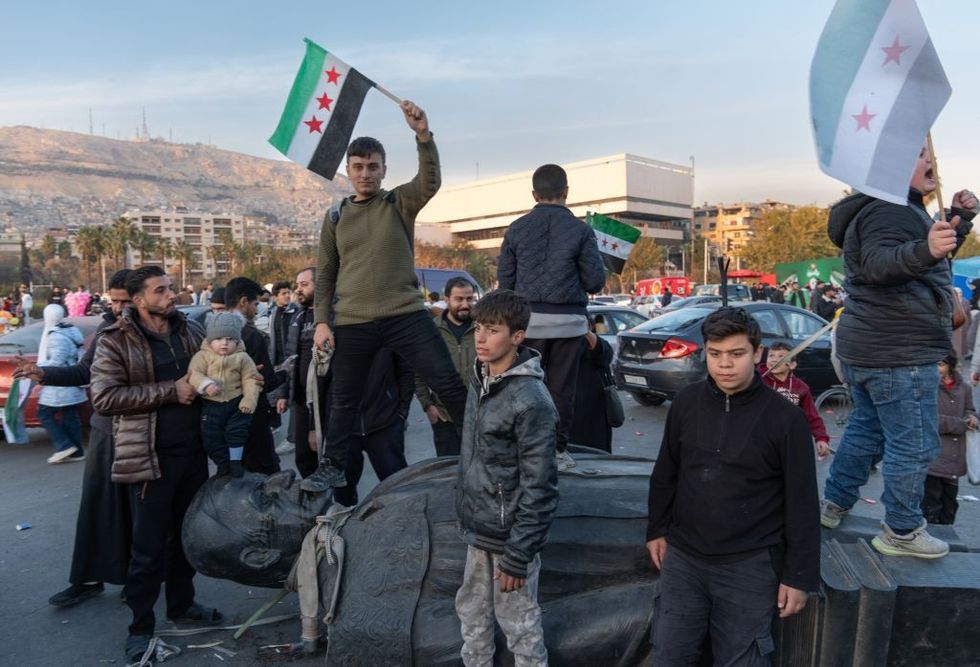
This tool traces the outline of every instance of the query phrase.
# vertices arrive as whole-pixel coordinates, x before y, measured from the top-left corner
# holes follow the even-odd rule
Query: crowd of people
[[[559,165],[543,165],[532,174],[534,208],[509,226],[501,246],[497,289],[476,300],[476,286],[461,277],[450,280],[430,311],[418,288],[413,259],[414,218],[440,186],[439,156],[424,111],[407,100],[401,107],[416,140],[419,173],[409,182],[386,191],[384,146],[372,138],[358,138],[347,149],[347,171],[354,194],[336,203],[325,215],[315,264],[266,288],[246,277],[178,292],[162,269],[150,265],[115,273],[107,291],[111,303],[94,342],[79,360],[80,342],[57,302],[47,305],[40,363],[21,362],[16,375],[43,385],[42,406],[50,415],[56,462],[84,456],[73,413],[88,384],[94,409],[68,588],[51,598],[52,605],[71,606],[118,583],[133,614],[124,651],[131,662],[146,654],[156,627],[153,607],[165,583],[167,617],[178,622],[218,622],[223,614],[195,599],[194,574],[181,546],[181,526],[193,496],[209,477],[209,456],[220,479],[281,469],[272,434],[285,416],[304,493],[330,493],[340,505],[354,506],[366,456],[380,480],[405,467],[404,438],[409,406],[417,397],[432,428],[433,455],[460,457],[455,502],[461,539],[467,544],[465,572],[456,596],[464,665],[491,664],[496,619],[519,666],[548,664],[537,594],[541,554],[559,498],[560,475],[577,467],[569,443],[612,449],[601,393],[612,352],[587,314],[588,294],[601,291],[606,277],[594,233],[567,209],[568,177]],[[798,613],[819,584],[820,524],[832,529],[843,520],[874,463],[883,460],[886,517],[874,547],[885,554],[940,557],[947,546],[927,533],[923,516],[949,517],[949,482],[961,472],[937,455],[940,443],[978,425],[950,352],[948,253],[955,250],[970,225],[958,219],[926,225],[918,208],[931,183],[920,170],[906,208],[868,198],[843,200],[831,213],[832,237],[844,248],[848,295],[839,329],[839,351],[856,409],[838,448],[820,505],[813,451],[826,458],[829,441],[806,384],[794,376],[789,345],[772,345],[765,367],[759,326],[742,308],[721,307],[703,322],[708,377],[680,392],[669,408],[661,449],[651,477],[646,549],[661,574],[652,645],[657,664],[691,664],[709,635],[715,661],[725,664],[766,664],[773,650],[772,619]],[[811,290],[806,306],[831,319],[842,295],[830,285]],[[966,217],[978,207],[975,196],[965,190],[953,197],[954,215]],[[885,254],[877,254],[876,233],[907,234]],[[210,307],[203,326],[176,308],[194,303]],[[792,284],[762,297],[793,302],[800,288]],[[910,309],[895,310],[896,288]]]

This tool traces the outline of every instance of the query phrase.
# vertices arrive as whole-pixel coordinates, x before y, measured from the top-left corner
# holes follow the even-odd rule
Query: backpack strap
[[[335,228],[338,225],[342,214],[342,209],[347,201],[347,197],[343,197],[332,205],[328,211],[328,219]],[[387,191],[382,199],[390,205],[395,205],[396,196],[394,191]],[[414,251],[414,241],[409,235],[403,224],[402,226],[405,232],[410,248]]]

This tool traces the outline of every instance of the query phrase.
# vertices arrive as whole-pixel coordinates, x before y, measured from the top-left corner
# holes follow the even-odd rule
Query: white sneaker
[[[275,449],[276,453],[280,455],[283,455],[291,453],[296,449],[293,443],[287,440],[283,440]]]
[[[56,452],[47,458],[47,463],[52,464],[60,463],[69,458],[79,450],[75,445],[70,447]]]
[[[566,451],[556,451],[555,458],[558,471],[561,472],[569,470],[577,466],[577,464],[573,457]]]
[[[924,521],[919,527],[906,535],[897,535],[886,524],[882,523],[882,532],[872,540],[872,546],[880,553],[893,556],[910,556],[928,559],[935,559],[945,557],[949,552],[949,547],[947,543],[932,536],[926,530],[926,522]]]

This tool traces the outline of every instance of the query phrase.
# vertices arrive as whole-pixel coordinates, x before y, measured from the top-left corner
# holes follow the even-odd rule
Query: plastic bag
[[[966,447],[967,475],[970,483],[975,485],[980,484],[980,431],[974,430],[968,430],[966,436]]]

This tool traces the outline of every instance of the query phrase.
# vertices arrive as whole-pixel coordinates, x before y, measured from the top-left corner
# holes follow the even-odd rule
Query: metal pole
[[[707,237],[705,236],[703,239],[704,243],[704,247],[703,264],[704,273],[703,284],[706,284],[708,279],[708,267],[709,257],[708,252],[709,246]]]

